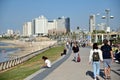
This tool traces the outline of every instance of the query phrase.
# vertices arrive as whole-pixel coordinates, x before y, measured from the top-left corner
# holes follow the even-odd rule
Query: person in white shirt
[[[100,61],[103,61],[102,51],[98,48],[98,44],[96,43],[93,44],[93,49],[90,50],[89,61],[89,65],[92,61],[93,70],[94,76],[94,80],[98,80],[96,79],[99,78],[100,70]]]
[[[42,59],[43,59],[45,63],[43,67],[44,68],[50,68],[51,66],[51,62],[47,57],[43,56]]]

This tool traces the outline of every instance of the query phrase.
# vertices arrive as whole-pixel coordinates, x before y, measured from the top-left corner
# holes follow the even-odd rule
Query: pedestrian
[[[42,56],[42,60],[43,59],[45,63],[42,67],[43,68],[50,68],[51,66],[51,62],[46,56]]]
[[[114,62],[120,62],[120,49],[117,49],[115,52],[115,59],[116,61]]]
[[[67,40],[66,45],[67,49],[69,49],[69,42]]]
[[[102,52],[98,47],[98,44],[96,43],[93,44],[93,49],[90,50],[89,60],[89,64],[91,64],[92,61],[93,70],[94,76],[94,80],[97,80],[97,77],[99,80],[100,76],[99,78],[100,72],[100,60],[102,63],[103,59]]]
[[[74,41],[74,46],[72,48],[74,55],[74,59],[73,59],[76,63],[77,61],[77,59],[79,55],[79,48],[76,41],[75,43]]]
[[[61,54],[61,56],[66,55],[67,50],[66,49],[65,47],[63,51]]]
[[[103,56],[103,61],[104,69],[105,79],[110,78],[111,66],[111,62],[114,62],[113,52],[112,51],[112,47],[108,44],[108,40],[106,39],[103,40],[104,45],[102,46],[101,47],[102,52]]]

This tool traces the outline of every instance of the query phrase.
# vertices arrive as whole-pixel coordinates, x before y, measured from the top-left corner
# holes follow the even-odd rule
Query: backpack
[[[91,57],[93,57],[93,61],[99,61],[100,57],[99,59],[99,53],[97,52],[93,52],[93,56]]]

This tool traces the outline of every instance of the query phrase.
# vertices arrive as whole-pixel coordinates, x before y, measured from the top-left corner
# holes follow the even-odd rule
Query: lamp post
[[[102,19],[106,19],[106,24],[105,28],[106,30],[107,38],[109,41],[109,34],[108,33],[110,32],[109,19],[113,19],[115,17],[113,16],[109,16],[110,9],[105,9],[106,15],[107,16],[102,16]]]

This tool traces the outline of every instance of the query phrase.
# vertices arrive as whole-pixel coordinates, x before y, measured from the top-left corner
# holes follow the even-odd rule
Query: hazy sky
[[[22,27],[25,21],[26,22],[31,21],[31,20],[40,16],[43,15],[49,20],[52,20],[62,16],[69,17],[70,19],[70,28],[74,30],[78,26],[83,29],[89,29],[89,17],[91,14],[95,14],[99,13],[101,15],[97,16],[97,23],[105,22],[106,21],[100,18],[104,15],[105,15],[105,9],[110,9],[110,15],[114,16],[114,19],[110,20],[110,27],[115,30],[119,27],[120,27],[120,7],[119,9],[120,4],[120,0],[0,0],[0,33],[6,32],[7,29],[19,30],[22,31]]]

